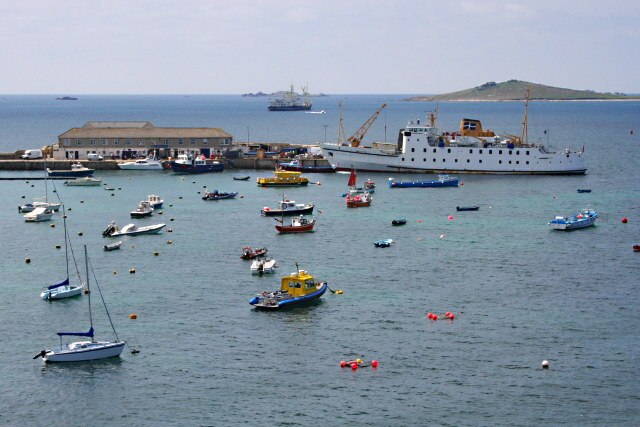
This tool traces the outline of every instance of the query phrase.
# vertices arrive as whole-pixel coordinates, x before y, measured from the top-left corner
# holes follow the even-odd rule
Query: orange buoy
[[[137,314],[133,313],[129,314],[129,319],[135,320],[136,318],[137,320]]]

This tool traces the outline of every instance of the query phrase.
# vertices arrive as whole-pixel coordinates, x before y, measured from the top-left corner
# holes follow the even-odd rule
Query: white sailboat
[[[66,362],[76,362],[103,359],[118,356],[122,353],[126,342],[119,340],[98,283],[95,282],[115,336],[115,341],[99,341],[95,340],[92,314],[91,307],[91,292],[88,293],[88,299],[90,326],[88,332],[58,332],[57,334],[60,338],[60,348],[53,350],[43,350],[34,356],[33,359],[40,357],[47,363]],[[62,336],[73,336],[90,338],[90,340],[85,340],[73,342],[63,346],[62,341]],[[87,279],[86,282],[87,290],[89,290],[89,263],[86,246],[84,246]]]
[[[34,198],[34,201],[31,203],[26,203],[25,205],[19,206],[18,210],[22,213],[29,213],[33,211],[38,208],[46,208],[47,211],[52,212],[58,212],[61,206],[61,203],[53,202],[48,202],[48,187],[47,183],[48,179],[46,172],[45,173],[45,193],[44,197]],[[50,215],[49,218],[43,220],[50,220]],[[46,161],[45,163],[45,171],[46,169]],[[41,220],[35,220],[38,221],[43,221]]]
[[[69,278],[69,258],[68,250],[69,244],[68,233],[66,225],[66,215],[63,215],[63,219],[65,239],[65,248],[66,270],[66,279],[59,283],[47,287],[40,295],[42,300],[49,301],[72,297],[80,295],[84,287],[78,273],[78,278],[80,282],[80,285],[71,285]],[[64,206],[63,208],[63,214],[64,212]]]

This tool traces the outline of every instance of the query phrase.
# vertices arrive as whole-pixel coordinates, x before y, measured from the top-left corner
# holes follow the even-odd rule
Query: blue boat
[[[217,161],[206,160],[204,157],[194,158],[193,156],[186,154],[179,155],[177,160],[170,162],[171,169],[176,173],[195,174],[217,172],[222,172],[224,168],[223,164]]]
[[[49,177],[84,177],[89,176],[93,174],[95,170],[93,169],[87,168],[80,163],[71,164],[71,170],[52,170],[48,168],[46,169]]]
[[[392,178],[389,178],[389,188],[398,188],[421,187],[457,187],[459,183],[458,177],[449,177],[449,175],[439,175],[438,180],[427,180],[405,181],[397,181]]]
[[[598,213],[590,209],[583,209],[577,214],[568,217],[560,216],[556,216],[552,221],[548,222],[552,229],[563,231],[570,231],[576,229],[588,227],[594,225],[596,220],[599,216]]]
[[[592,190],[590,189],[578,189],[577,192],[580,193],[591,193]]]
[[[325,293],[328,288],[327,282],[315,282],[313,276],[304,270],[299,270],[290,275],[281,277],[281,286],[279,290],[272,292],[265,291],[251,299],[249,303],[257,309],[272,310],[297,307],[307,304],[319,298]]]
[[[405,225],[407,221],[405,218],[396,218],[392,220],[392,225],[397,226]]]
[[[284,170],[291,171],[296,171],[306,173],[333,173],[337,170],[332,166],[308,166],[304,164],[298,160],[294,160],[290,162],[284,162],[278,163],[278,167]]]

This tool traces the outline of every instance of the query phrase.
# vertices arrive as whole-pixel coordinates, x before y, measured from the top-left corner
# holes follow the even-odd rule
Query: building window
[[[70,145],[70,140],[68,139],[64,139],[63,141],[63,145]]]
[[[131,143],[132,143],[130,139],[127,139],[126,141],[126,145],[131,145]]]
[[[404,156],[401,160],[404,162],[405,160]]]
[[[447,160],[443,158],[442,161],[445,162]]]
[[[423,148],[423,152],[426,153],[426,148]]]
[[[502,150],[499,150],[499,154],[501,155],[502,154]]]
[[[433,162],[436,162],[436,160],[437,159],[433,158]]]
[[[457,163],[458,161],[458,159],[455,159],[454,162]]]
[[[526,153],[527,157],[529,155],[529,151],[527,149]]]
[[[120,140],[116,138],[115,140],[114,138],[114,145],[118,145],[120,144]]]
[[[191,138],[193,139],[190,140],[190,142],[192,145],[196,143],[196,139]]]
[[[208,143],[208,139],[207,138],[203,138],[203,142],[206,143]]]
[[[145,140],[141,139],[139,141],[139,146],[144,146],[144,141]]]
[[[483,151],[481,148],[479,151],[479,154],[482,154],[483,152]]]
[[[178,141],[179,146],[180,145],[183,145],[184,142],[182,138],[181,137]]]
[[[411,148],[411,152],[415,152],[415,148]]]
[[[512,155],[512,150],[509,150],[508,154],[511,155]]]
[[[414,158],[411,158],[411,161],[414,162]]]
[[[507,162],[510,164],[512,164],[512,161],[510,160]]]
[[[449,149],[451,148],[447,149],[447,153],[451,153],[451,149]]]
[[[167,146],[170,142],[170,140],[169,139],[165,139],[164,141]]]
[[[502,164],[502,160],[499,160],[499,164]]]
[[[81,145],[82,143],[82,139],[77,139],[76,141],[76,145]]]
[[[516,164],[519,164],[519,161],[516,161]]]
[[[473,149],[469,149],[469,153],[472,154],[473,153]]]
[[[91,139],[90,141],[90,145],[94,145],[96,144],[96,140],[95,139]]]
[[[526,161],[527,166],[529,163],[529,161]]]
[[[102,146],[103,145],[107,145],[108,140],[103,138],[104,139],[101,139]]]
[[[482,163],[482,159],[481,160],[480,158],[479,163]]]
[[[492,150],[489,150],[489,154],[492,154]]]
[[[436,153],[436,149],[434,147],[433,152],[434,153]]]
[[[519,155],[519,151],[520,150],[516,151],[516,155]]]
[[[426,158],[423,158],[423,162],[426,162]]]
[[[470,163],[470,159],[466,159],[468,160],[465,162]]]
[[[222,143],[222,145],[229,145],[231,143],[231,139],[229,138],[225,138]]]

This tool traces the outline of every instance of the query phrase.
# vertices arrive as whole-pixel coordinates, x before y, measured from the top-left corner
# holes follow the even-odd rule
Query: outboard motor
[[[107,237],[110,236],[115,233],[116,229],[116,228],[115,224],[111,223],[102,233],[103,237]]]

